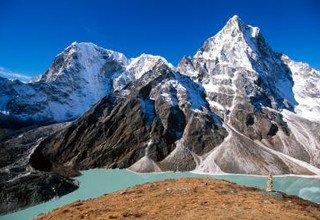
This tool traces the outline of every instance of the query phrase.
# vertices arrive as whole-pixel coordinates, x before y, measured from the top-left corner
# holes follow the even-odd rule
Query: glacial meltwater
[[[261,176],[239,175],[204,175],[186,172],[147,173],[149,174],[134,173],[126,170],[113,169],[115,170],[97,169],[93,169],[91,170],[83,171],[81,176],[76,178],[80,183],[80,188],[77,190],[58,199],[46,202],[26,209],[2,216],[0,216],[0,220],[13,220],[30,219],[42,213],[46,213],[58,207],[77,201],[96,197],[142,183],[156,181],[170,178],[193,177],[207,177],[226,180],[240,184],[240,185],[251,186],[265,189],[266,185],[266,177]],[[308,178],[293,176],[286,176],[282,177],[274,177],[274,190],[284,192],[288,194],[295,195],[308,200],[318,203],[320,203],[320,179],[309,177]]]

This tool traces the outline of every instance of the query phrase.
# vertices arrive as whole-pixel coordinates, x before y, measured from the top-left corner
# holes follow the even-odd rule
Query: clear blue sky
[[[74,41],[87,41],[92,42],[100,46],[122,52],[128,57],[139,56],[142,52],[163,56],[175,65],[185,55],[193,55],[206,39],[220,30],[232,15],[237,14],[245,22],[259,27],[272,48],[276,51],[285,53],[294,60],[307,62],[316,68],[320,70],[320,1],[314,0],[269,0],[262,1],[244,0],[223,0],[219,1],[207,0],[160,0],[156,1],[148,0],[59,0],[53,1],[47,0],[0,0],[0,70],[35,75],[44,72],[49,66],[56,55]]]

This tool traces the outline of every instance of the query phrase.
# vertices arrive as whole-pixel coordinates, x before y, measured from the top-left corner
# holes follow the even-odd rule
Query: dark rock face
[[[11,130],[8,132],[6,137],[2,139],[2,142],[0,142],[0,155],[2,155],[0,159],[0,171],[6,167],[15,166],[19,166],[22,164],[22,160],[24,160],[23,164],[27,164],[28,160],[28,156],[31,152],[34,147],[40,140],[49,135],[67,126],[69,123],[62,123],[58,124],[36,127],[28,127],[23,129],[15,130]]]
[[[69,193],[78,188],[78,186],[71,179],[65,178],[53,173],[47,173],[34,171],[29,165],[29,157],[32,152],[40,141],[47,136],[52,134],[57,131],[62,129],[68,125],[68,122],[59,124],[44,126],[36,128],[33,127],[10,131],[5,139],[6,140],[0,143],[0,200],[1,198],[0,213],[2,214],[13,211],[43,202],[66,194]]]
[[[153,70],[146,74],[143,83],[139,82],[128,86],[132,91],[128,96],[108,96],[104,98],[94,107],[84,115],[65,129],[41,142],[35,153],[31,156],[30,163],[36,169],[50,170],[63,175],[65,170],[71,170],[86,169],[96,167],[117,168],[127,168],[145,156],[156,163],[164,170],[193,170],[196,165],[196,159],[190,156],[195,152],[200,155],[207,153],[221,143],[227,134],[226,130],[219,125],[218,117],[206,107],[208,105],[202,95],[202,89],[187,77],[171,71],[165,64],[156,65]],[[203,104],[203,109],[196,109],[200,108],[196,102]],[[178,154],[172,155],[175,148]],[[168,159],[169,155],[174,157],[176,159]],[[175,164],[179,164],[178,169]],[[47,164],[44,168],[43,164]]]
[[[64,178],[55,174],[45,173],[36,172],[16,179],[9,182],[5,182],[0,183],[0,200],[1,198],[0,213],[3,214],[19,210],[23,207],[26,207],[38,204],[42,202],[47,201],[53,198],[62,196],[75,190],[79,187],[75,182],[70,179]]]

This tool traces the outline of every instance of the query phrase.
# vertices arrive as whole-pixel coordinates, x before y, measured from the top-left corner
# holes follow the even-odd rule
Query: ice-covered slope
[[[123,54],[101,48],[91,43],[73,43],[62,52],[56,56],[48,71],[47,71],[35,81],[25,84],[18,81],[9,82],[4,79],[3,82],[7,86],[0,88],[1,98],[1,102],[0,106],[1,110],[6,116],[16,120],[41,122],[69,120],[79,116],[87,110],[100,99],[111,91],[112,87],[112,76],[125,71],[127,60]]]
[[[183,73],[193,78],[204,86],[209,97],[209,100],[213,108],[224,113],[234,107],[235,99],[239,100],[252,99],[253,104],[258,105],[262,102],[265,105],[276,108],[292,108],[297,104],[292,89],[293,82],[290,70],[281,60],[281,54],[276,53],[268,46],[258,27],[253,27],[242,22],[238,16],[235,16],[230,19],[222,30],[213,37],[209,38],[193,57],[185,57],[180,63],[178,69]]]
[[[319,120],[320,92],[320,72],[311,68],[309,65],[291,60],[285,55],[273,51],[267,43],[261,33],[260,29],[244,23],[238,16],[233,16],[227,23],[223,29],[214,36],[209,38],[193,57],[185,57],[180,63],[178,69],[183,73],[193,78],[204,86],[209,96],[215,96],[210,101],[214,109],[225,111],[233,107],[230,95],[242,100],[242,96],[257,98],[263,96],[267,97],[268,106],[280,109],[294,109],[296,113],[304,117],[314,120]],[[228,97],[223,98],[224,94]]]
[[[165,58],[148,54],[143,54],[135,58],[131,58],[128,63],[126,67],[126,71],[122,74],[117,77],[113,80],[113,87],[115,91],[119,91],[121,90],[127,85],[131,82],[138,80],[142,81],[142,76],[149,71],[155,66],[162,63],[166,65],[170,66],[170,68],[174,68]],[[150,77],[153,78],[152,74]]]
[[[49,69],[42,75],[38,77],[31,82],[26,84],[19,81],[12,81],[4,78],[0,78],[0,119],[5,122],[14,120],[16,124],[22,123],[31,124],[42,122],[48,122],[61,121],[73,119],[81,115],[103,97],[114,91],[120,90],[134,80],[138,79],[160,61],[166,62],[165,59],[158,56],[144,55],[129,60],[121,53],[101,48],[91,43],[78,43],[74,42],[61,53],[57,55]]]
[[[317,145],[319,136],[315,134],[315,128],[319,127],[320,114],[319,110],[320,84],[320,77],[319,72],[311,68],[306,64],[294,62],[284,55],[274,52],[264,39],[259,28],[245,24],[237,15],[230,19],[222,30],[213,37],[209,38],[193,57],[186,57],[179,63],[178,70],[182,73],[189,76],[204,87],[208,102],[213,110],[223,118],[226,125],[234,129],[229,130],[233,138],[228,139],[207,158],[199,166],[199,171],[221,170],[227,172],[237,169],[242,163],[241,172],[254,173],[257,165],[262,169],[278,173],[277,169],[281,166],[279,160],[283,160],[284,164],[291,160],[294,165],[288,165],[292,168],[305,161],[319,168],[319,149]],[[244,152],[250,152],[254,157],[254,161],[249,162],[248,155]],[[268,156],[263,153],[268,147],[272,151],[267,153],[274,156]],[[264,158],[264,165],[254,162],[262,159]],[[308,125],[307,119],[311,120],[312,128]],[[276,167],[262,168],[266,166],[274,166],[276,163]],[[287,156],[284,161],[282,153]],[[315,173],[320,173],[318,168]],[[293,112],[286,114],[282,112]],[[222,148],[223,153],[218,150]]]
[[[289,68],[292,73],[293,83],[294,81],[293,88],[294,98],[296,99],[297,103],[295,110],[296,113],[301,116],[308,119],[318,121],[320,122],[320,72],[312,68],[307,64],[290,60],[286,55],[282,56],[282,60],[287,64]]]

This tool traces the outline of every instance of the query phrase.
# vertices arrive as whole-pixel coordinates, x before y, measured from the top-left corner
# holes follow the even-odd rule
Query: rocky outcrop
[[[4,182],[0,183],[0,200],[1,198],[0,213],[2,214],[10,212],[16,211],[22,208],[38,204],[42,202],[47,201],[54,198],[58,198],[77,189],[78,187],[77,183],[73,180],[49,173],[35,172],[36,173],[31,173],[12,180],[8,182]]]
[[[0,200],[1,198],[0,213],[2,214],[40,203],[63,195],[69,193],[78,188],[78,186],[72,179],[65,178],[53,173],[37,172],[29,166],[29,157],[42,139],[67,126],[70,123],[61,123],[52,125],[44,126],[37,128],[26,128],[19,130],[15,130],[15,132],[8,136],[6,141],[0,143]]]

